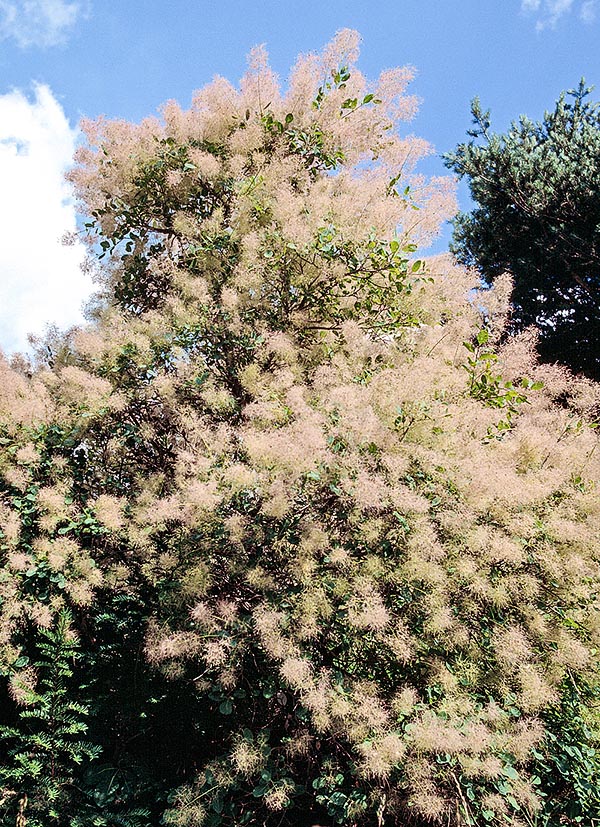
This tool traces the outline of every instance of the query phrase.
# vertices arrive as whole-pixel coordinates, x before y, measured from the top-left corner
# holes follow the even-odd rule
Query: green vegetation
[[[535,324],[540,332],[539,353],[544,360],[564,364],[597,380],[600,376],[600,191],[598,186],[600,165],[600,104],[590,101],[591,90],[582,80],[577,88],[561,95],[553,111],[546,113],[541,123],[522,116],[504,135],[491,132],[490,113],[483,111],[477,98],[472,103],[473,127],[468,133],[472,139],[444,157],[447,166],[467,181],[476,207],[470,212],[457,215],[452,249],[461,263],[475,266],[488,284],[507,271],[514,278],[510,327],[514,332]]]
[[[411,72],[397,69],[368,84],[357,69],[357,35],[345,30],[319,55],[300,58],[283,97],[260,49],[238,91],[220,78],[198,93],[189,112],[168,103],[162,121],[89,123],[72,177],[87,220],[86,235],[102,283],[87,326],[48,339],[33,362],[0,360],[0,819],[1,827],[243,827],[446,825],[454,827],[592,825],[598,821],[598,650],[600,643],[598,387],[555,367],[536,364],[529,336],[505,337],[510,309],[502,279],[481,298],[471,274],[445,256],[424,260],[419,252],[455,208],[445,181],[425,181],[411,172],[424,144],[398,131],[415,107],[405,90]]]

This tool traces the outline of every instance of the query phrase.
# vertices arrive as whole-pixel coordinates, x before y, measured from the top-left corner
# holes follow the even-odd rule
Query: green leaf
[[[268,788],[268,784],[262,784],[255,787],[252,791],[253,797],[258,798],[262,797],[266,792]]]

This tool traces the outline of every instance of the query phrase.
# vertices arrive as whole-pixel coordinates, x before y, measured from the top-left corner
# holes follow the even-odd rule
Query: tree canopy
[[[535,324],[540,332],[539,352],[544,360],[561,363],[598,380],[600,374],[600,105],[590,99],[591,90],[582,80],[577,88],[561,95],[552,112],[547,112],[541,122],[522,117],[503,135],[491,132],[490,113],[483,111],[477,98],[472,105],[474,128],[468,132],[472,139],[445,156],[446,165],[467,180],[475,206],[471,212],[461,214],[455,219],[452,249],[462,263],[475,266],[488,284],[507,271],[513,278],[511,329],[520,330]]]
[[[283,94],[262,50],[255,51],[238,90],[221,78],[197,93],[189,111],[169,102],[158,120],[89,122],[72,177],[87,218],[86,233],[101,285],[88,325],[46,342],[35,363],[1,360],[0,740],[8,746],[0,763],[0,823],[33,827],[309,825],[542,825],[556,827],[569,817],[591,821],[600,814],[593,701],[599,687],[595,656],[600,642],[597,411],[599,387],[553,366],[537,366],[527,334],[503,343],[511,284],[503,277],[487,295],[483,316],[472,274],[443,256],[425,260],[418,253],[454,209],[452,184],[419,176],[413,166],[429,147],[400,131],[416,107],[406,90],[411,70],[394,70],[369,84],[357,68],[358,36],[345,30],[321,54],[300,57]]]

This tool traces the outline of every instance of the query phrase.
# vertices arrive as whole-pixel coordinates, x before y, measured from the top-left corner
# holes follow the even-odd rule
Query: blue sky
[[[575,86],[582,75],[600,91],[600,0],[346,0],[345,4],[298,0],[162,0],[0,0],[0,234],[0,345],[7,350],[25,346],[25,331],[41,331],[46,320],[66,325],[77,319],[79,305],[92,288],[88,278],[80,273],[81,248],[57,246],[57,237],[74,226],[74,215],[60,177],[72,153],[80,117],[104,115],[137,120],[153,112],[168,98],[187,104],[193,91],[219,73],[234,81],[243,74],[246,54],[256,43],[266,43],[274,67],[284,80],[298,52],[319,50],[340,27],[356,28],[363,37],[361,69],[373,78],[383,69],[411,63],[419,72],[411,90],[422,98],[421,111],[409,128],[444,153],[462,140],[469,125],[469,100],[477,94],[492,111],[493,125],[500,131],[522,112],[539,118],[563,89]],[[425,173],[444,174],[442,162],[434,156],[422,168]],[[458,192],[462,207],[468,207],[465,187]]]

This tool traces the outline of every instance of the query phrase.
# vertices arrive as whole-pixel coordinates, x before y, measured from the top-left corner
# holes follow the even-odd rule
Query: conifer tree
[[[319,55],[302,56],[283,94],[262,50],[256,50],[238,90],[220,78],[196,94],[188,111],[173,103],[140,125],[102,120],[84,125],[88,140],[71,175],[86,215],[90,254],[99,259],[100,289],[89,326],[70,332],[35,368],[1,364],[3,580],[1,669],[15,671],[30,642],[66,606],[73,607],[97,699],[89,728],[117,782],[94,797],[108,807],[148,805],[150,822],[177,825],[424,825],[545,824],[598,817],[597,802],[583,793],[583,774],[594,770],[595,655],[600,639],[598,515],[597,385],[535,362],[530,336],[501,345],[511,285],[501,278],[480,305],[472,275],[443,256],[424,260],[418,253],[454,208],[451,184],[418,176],[413,166],[429,147],[400,131],[417,104],[405,91],[412,72],[395,69],[369,84],[357,68],[358,37],[345,30]],[[571,759],[567,750],[575,732],[586,759]],[[103,722],[111,710],[113,732]]]
[[[591,100],[591,91],[582,79],[578,87],[560,95],[554,109],[539,122],[523,116],[503,134],[493,133],[489,113],[482,110],[478,98],[472,102],[473,126],[468,132],[471,139],[445,155],[446,165],[467,181],[475,204],[473,211],[459,214],[454,221],[452,249],[461,263],[477,267],[487,284],[506,271],[514,277],[510,328],[514,332],[535,324],[540,334],[538,348],[543,360],[563,364],[596,380],[600,379],[600,203],[597,186],[600,169],[600,104]]]

